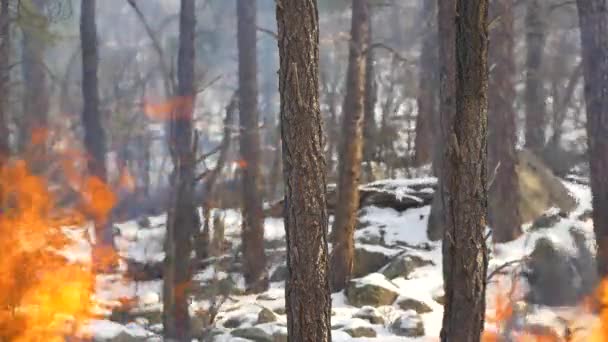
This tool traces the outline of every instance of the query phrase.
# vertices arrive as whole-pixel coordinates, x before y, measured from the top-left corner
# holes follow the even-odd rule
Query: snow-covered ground
[[[441,296],[442,286],[441,243],[427,241],[426,224],[431,207],[425,206],[400,212],[387,208],[368,207],[363,209],[360,219],[361,226],[356,232],[357,250],[382,259],[383,264],[376,270],[352,282],[352,289],[332,294],[332,335],[334,341],[437,341],[440,333],[442,314]],[[96,296],[99,303],[99,311],[109,318],[92,321],[88,327],[99,340],[111,341],[119,335],[132,336],[134,340],[151,339],[160,332],[159,315],[161,308],[161,280],[134,282],[120,275],[98,276]],[[284,313],[284,286],[282,281],[274,281],[266,293],[259,295],[243,295],[239,291],[232,292],[221,307],[212,329],[212,341],[248,341],[245,336],[257,341],[284,341],[286,334],[286,317]],[[518,267],[516,261],[531,253],[537,240],[545,237],[566,250],[574,250],[571,228],[584,233],[589,244],[593,243],[592,222],[580,217],[591,208],[591,195],[587,186],[570,183],[565,184],[579,203],[577,208],[548,229],[532,229],[532,225],[525,225],[524,235],[512,242],[492,246],[489,273],[509,262]],[[135,222],[127,222],[115,225],[120,232],[116,241],[122,257],[144,263],[158,263],[163,259],[164,216],[150,218],[148,228],[142,228]],[[196,274],[193,281],[203,287],[214,281],[230,278],[236,288],[244,288],[242,277],[224,266],[214,265]],[[237,211],[228,210],[220,213],[224,218],[226,239],[232,243],[232,250],[239,248],[240,215]],[[511,286],[509,275],[494,277],[488,288],[488,315],[496,311],[494,299]],[[559,310],[537,307],[525,318],[551,327],[560,314]],[[268,242],[285,240],[282,219],[268,218],[265,223],[265,237]],[[126,322],[110,322],[112,308],[126,302],[134,303],[132,312],[143,312],[140,318],[134,313]],[[284,244],[267,249],[280,257],[273,259],[269,271],[273,276],[284,262]],[[192,313],[207,309],[211,303],[207,300],[195,300],[191,304]],[[403,180],[394,183],[405,187],[415,184],[416,180]],[[358,291],[367,291],[370,286],[382,294],[376,295]],[[497,328],[490,319],[486,325],[489,332]],[[525,282],[520,282],[517,293],[525,293]],[[406,259],[406,267],[395,262]]]

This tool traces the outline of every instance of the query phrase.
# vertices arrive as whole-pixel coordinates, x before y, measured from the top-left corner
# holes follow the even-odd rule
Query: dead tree
[[[590,166],[590,177],[592,193],[593,219],[597,245],[598,272],[601,277],[608,276],[608,180],[606,176],[608,172],[608,87],[606,83],[608,79],[608,34],[608,2],[604,0],[577,0],[582,48],[582,54],[586,110],[587,114],[587,129]]]
[[[194,201],[195,174],[196,158],[196,144],[193,138],[193,115],[196,92],[195,83],[195,30],[196,26],[195,7],[195,0],[181,0],[179,28],[179,47],[177,65],[177,100],[170,119],[169,145],[174,165],[174,169],[170,177],[171,191],[170,207],[167,217],[167,233],[165,243],[165,255],[163,294],[163,324],[165,337],[182,341],[190,341],[190,319],[188,307],[189,287],[191,279],[191,267],[192,239],[195,230],[199,228],[199,220]]]
[[[540,151],[545,145],[546,114],[545,99],[546,96],[544,88],[542,70],[546,37],[546,29],[544,21],[544,5],[542,0],[529,0],[527,3],[527,10],[525,19],[526,29],[526,77],[525,100],[526,115],[525,136],[525,143],[527,148],[536,151]]]
[[[438,32],[439,58],[439,85],[440,93],[439,110],[434,121],[434,126],[438,128],[438,134],[436,134],[434,154],[433,157],[433,172],[439,179],[437,193],[445,193],[446,189],[443,177],[444,149],[448,140],[451,125],[456,109],[455,91],[456,79],[455,39],[456,29],[454,23],[456,12],[456,0],[441,0],[438,4],[437,22]],[[442,196],[434,196],[428,221],[427,234],[430,240],[435,241],[442,239],[446,219],[443,205]]]
[[[460,342],[479,341],[484,327],[486,278],[488,259],[485,238],[487,203],[486,150],[487,129],[488,51],[488,0],[458,0],[456,10],[456,73],[456,111],[447,143],[446,158],[442,172],[448,194],[440,193],[446,212],[446,223],[443,240],[443,263],[445,300],[441,341],[456,341]]]
[[[515,148],[517,136],[516,123],[516,113],[513,105],[516,101],[515,84],[514,78],[516,74],[515,67],[513,13],[513,0],[494,0],[491,6],[493,16],[501,18],[491,32],[489,51],[490,64],[494,65],[490,77],[488,131],[488,169],[492,183],[489,189],[489,222],[493,232],[493,242],[505,242],[514,240],[522,234],[521,226],[522,220],[519,210],[520,197],[518,177],[516,169],[517,159]]]
[[[319,26],[317,0],[278,0],[277,4],[278,40],[280,60],[279,83],[281,102],[281,124],[284,178],[285,182],[285,225],[287,240],[287,264],[289,276],[286,282],[286,305],[289,342],[331,342],[331,302],[329,280],[327,231],[328,219],[326,208],[326,172],[322,118],[319,105]]]
[[[11,41],[10,18],[9,12],[10,10],[10,0],[2,0],[0,4],[0,168],[2,168],[6,160],[10,155],[9,132],[8,124],[9,120],[10,74],[11,52]]]
[[[340,291],[345,287],[352,273],[354,254],[354,232],[358,208],[359,196],[358,187],[360,180],[362,153],[362,123],[364,112],[365,84],[366,73],[365,52],[367,48],[367,36],[369,32],[369,6],[367,0],[353,0],[352,4],[351,35],[346,87],[346,94],[344,102],[342,120],[342,134],[340,147],[338,171],[338,202],[332,232],[332,239],[333,247],[331,257],[332,277],[331,282],[333,291]]]
[[[33,0],[30,6],[25,6],[28,17],[28,24],[22,25],[22,63],[21,68],[24,82],[23,111],[20,124],[19,140],[20,152],[29,154],[30,162],[38,168],[45,165],[44,158],[46,147],[46,131],[48,127],[49,95],[47,80],[47,71],[44,59],[45,49],[47,44],[45,36],[49,26],[49,20],[46,16],[45,12],[46,0]]]
[[[414,147],[415,149],[415,165],[420,166],[431,162],[433,154],[433,143],[435,139],[433,124],[437,109],[436,83],[435,79],[437,60],[437,38],[435,32],[436,23],[437,1],[424,1],[422,7],[421,20],[423,24],[422,47],[419,60],[418,91],[417,98],[418,110],[418,114],[416,118],[416,130]]]
[[[239,107],[241,132],[240,133],[240,149],[243,168],[242,172],[243,200],[242,205],[243,211],[242,240],[244,276],[248,291],[255,292],[262,292],[268,288],[268,277],[266,267],[266,259],[264,249],[264,229],[262,199],[260,188],[261,179],[259,170],[260,150],[258,101],[256,35],[256,0],[237,0],[238,31],[237,35],[239,56]]]

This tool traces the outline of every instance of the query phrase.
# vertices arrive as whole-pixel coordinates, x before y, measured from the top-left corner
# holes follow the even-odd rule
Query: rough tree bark
[[[262,200],[260,185],[261,178],[259,173],[260,145],[258,111],[258,104],[256,34],[256,0],[237,0],[238,31],[237,35],[239,56],[239,107],[241,132],[240,133],[240,147],[243,169],[243,215],[242,238],[244,276],[248,292],[262,292],[268,288],[268,279],[264,249],[264,234]]]
[[[587,119],[587,129],[590,164],[594,229],[597,243],[598,269],[600,276],[604,277],[608,276],[608,177],[608,118],[608,34],[608,0],[577,0],[582,48],[582,54],[585,89],[584,93],[586,105]]]
[[[418,114],[416,120],[416,130],[414,147],[415,149],[415,166],[420,166],[431,162],[433,155],[434,129],[433,125],[434,119],[437,114],[436,78],[437,52],[437,38],[435,33],[437,9],[437,3],[433,0],[423,2],[422,9],[421,18],[423,30],[421,54],[418,64],[419,66],[417,103],[418,107]]]
[[[488,28],[487,20],[488,12],[488,0],[457,0],[456,16],[456,112],[447,144],[446,158],[442,172],[446,183],[447,194],[442,194],[447,218],[443,241],[443,262],[445,297],[444,313],[441,340],[445,342],[479,342],[484,327],[486,278],[488,258],[484,235],[486,223],[487,201],[486,157],[488,68],[487,64]]]
[[[99,64],[96,19],[96,0],[81,1],[80,32],[82,55],[82,84],[83,102],[82,121],[84,129],[84,144],[87,155],[87,167],[90,175],[105,183],[107,179],[107,174],[105,161],[106,155],[106,141],[105,132],[102,125],[101,114],[99,108],[98,69]],[[95,222],[96,246],[94,250],[93,257],[96,263],[102,256],[98,254],[109,247],[113,247],[113,239],[111,225],[107,222]]]
[[[338,199],[334,223],[332,229],[331,280],[332,290],[337,291],[343,290],[352,274],[354,254],[354,230],[357,216],[359,197],[358,187],[360,180],[362,153],[362,122],[364,114],[365,83],[366,73],[365,52],[367,48],[367,36],[369,32],[369,6],[366,0],[352,0],[351,38],[346,86],[346,94],[343,107],[342,132],[339,157],[337,190],[338,194]]]
[[[44,157],[46,146],[46,132],[48,125],[49,98],[47,80],[47,73],[44,58],[46,43],[44,35],[47,34],[49,23],[45,13],[45,0],[34,0],[28,8],[31,12],[31,24],[23,26],[22,47],[22,70],[25,93],[23,100],[23,122],[20,123],[19,142],[21,153],[27,152],[36,154],[30,156],[32,163],[38,167],[44,167]]]
[[[434,126],[439,128],[439,134],[436,135],[433,162],[433,173],[439,178],[437,194],[445,193],[446,189],[442,174],[444,158],[444,148],[448,139],[450,126],[455,114],[455,86],[456,82],[455,77],[456,73],[455,46],[455,27],[454,23],[456,12],[456,0],[438,0],[437,27],[438,27],[439,63],[440,67],[439,76],[439,85],[440,93],[439,110],[434,121]],[[443,205],[442,196],[434,196],[428,221],[427,234],[430,240],[435,241],[440,240],[443,236],[443,231],[446,219]]]
[[[323,149],[324,137],[319,101],[319,26],[317,0],[277,0],[278,41],[280,58],[279,85],[281,102],[281,128],[283,147],[283,165],[285,184],[285,224],[287,240],[287,263],[289,274],[285,289],[289,342],[322,342],[331,341],[331,302],[329,280],[327,235],[328,221],[326,206],[326,168]]]
[[[490,184],[489,193],[489,223],[493,231],[493,242],[505,242],[514,240],[522,234],[521,226],[522,220],[519,210],[520,195],[517,171],[516,142],[517,137],[516,124],[516,113],[514,107],[516,98],[514,78],[516,74],[514,49],[513,0],[493,0],[491,7],[492,16],[500,18],[490,34],[489,56],[490,62],[494,66],[490,75],[488,129],[488,171]]]
[[[526,60],[526,76],[525,99],[526,120],[525,131],[525,144],[528,149],[535,151],[539,151],[545,146],[545,139],[546,117],[545,94],[542,75],[543,53],[545,47],[546,35],[546,29],[543,16],[543,0],[528,0],[525,20],[526,28],[526,45],[527,49]]]
[[[10,151],[8,121],[9,116],[10,78],[10,65],[11,37],[9,8],[10,0],[1,0],[0,7],[0,168],[3,166],[6,160],[10,155]]]
[[[192,237],[195,229],[200,229],[199,220],[194,201],[196,148],[193,137],[193,113],[196,93],[194,77],[195,71],[195,29],[196,25],[195,8],[195,0],[181,0],[179,31],[179,46],[177,66],[177,76],[178,80],[177,93],[178,104],[171,115],[169,142],[174,164],[174,169],[170,177],[172,191],[169,211],[167,217],[167,237],[165,243],[165,255],[163,294],[163,324],[165,337],[174,339],[181,342],[190,341],[190,320],[188,308],[189,287],[191,279],[191,267]]]

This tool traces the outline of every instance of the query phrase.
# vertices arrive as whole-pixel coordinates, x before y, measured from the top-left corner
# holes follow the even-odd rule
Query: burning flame
[[[178,96],[169,99],[163,102],[159,102],[145,101],[143,108],[144,113],[152,120],[166,121],[172,118],[172,116],[187,115],[192,115],[193,98],[189,96]]]
[[[74,242],[68,235],[68,231],[78,232],[77,228],[65,228],[84,224],[89,218],[97,222],[105,222],[115,202],[114,194],[101,179],[79,176],[75,165],[64,161],[63,175],[72,184],[79,195],[81,208],[64,208],[58,194],[50,190],[52,184],[44,176],[32,173],[25,161],[17,160],[0,167],[0,249],[2,253],[0,260],[0,341],[28,342],[33,341],[64,341],[66,336],[75,334],[92,315],[91,309],[93,304],[91,300],[95,285],[95,274],[91,265],[70,261],[65,252]],[[105,262],[115,258],[115,254],[103,252],[107,256]]]

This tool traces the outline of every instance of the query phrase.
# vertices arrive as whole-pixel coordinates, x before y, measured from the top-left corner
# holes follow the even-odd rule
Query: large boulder
[[[524,149],[518,152],[518,163],[516,168],[519,180],[519,188],[521,196],[521,201],[519,205],[520,214],[524,223],[531,222],[540,217],[549,209],[556,206],[561,211],[565,213],[572,211],[576,206],[576,202],[560,179],[554,175],[552,171],[532,152]]]
[[[353,277],[358,278],[377,271],[387,264],[390,258],[380,250],[376,248],[367,248],[363,246],[355,248],[353,267]]]
[[[405,312],[402,316],[395,320],[391,325],[391,331],[395,334],[399,336],[410,337],[420,337],[425,335],[425,331],[424,326],[422,319],[419,314],[412,310]]]
[[[346,289],[346,296],[350,304],[357,307],[369,306],[376,307],[393,304],[393,303],[398,296],[398,288],[381,274],[375,273],[367,276],[367,277],[356,280],[351,280]]]
[[[531,289],[527,295],[527,301],[531,303],[552,306],[562,306],[573,305],[577,303],[579,299],[579,289],[581,280],[572,261],[572,257],[564,250],[554,245],[552,241],[547,238],[540,238],[536,243],[533,251],[530,255],[526,265],[526,270],[525,274]]]
[[[383,325],[385,322],[384,316],[382,314],[379,310],[373,307],[369,306],[364,306],[357,312],[353,316],[353,318],[357,318],[368,321],[372,324],[376,324]]]
[[[231,333],[232,336],[238,337],[246,339],[257,342],[274,342],[274,337],[265,332],[263,329],[255,327],[251,327],[249,328],[241,328],[233,330]]]
[[[398,277],[402,277],[408,279],[413,272],[418,268],[434,264],[432,261],[424,259],[418,256],[414,255],[404,255],[393,259],[390,263],[383,268],[380,272],[390,279],[394,279]]]
[[[423,314],[428,313],[433,311],[429,305],[422,301],[412,298],[403,298],[398,300],[397,304],[402,310],[407,311],[412,310],[419,314]]]
[[[377,336],[376,332],[373,328],[369,327],[357,327],[353,328],[349,328],[343,330],[354,338],[358,338],[363,337],[373,338]]]

